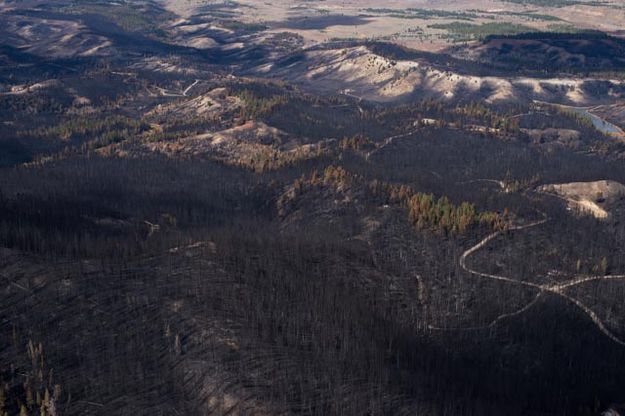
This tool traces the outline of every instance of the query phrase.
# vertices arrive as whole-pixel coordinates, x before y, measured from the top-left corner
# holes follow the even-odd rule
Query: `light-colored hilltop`
[[[233,112],[239,110],[243,105],[240,98],[228,94],[228,91],[224,88],[216,88],[204,94],[199,95],[193,98],[174,102],[164,105],[159,105],[147,114],[149,116],[174,117],[178,118],[207,117],[213,115],[217,117],[221,116],[226,112]]]
[[[613,80],[598,80],[587,78],[554,78],[542,79],[526,77],[473,76],[440,69],[426,62],[409,60],[397,61],[375,54],[366,45],[342,49],[308,50],[295,62],[284,65],[277,63],[265,64],[255,69],[258,75],[271,76],[284,79],[311,89],[326,92],[339,92],[365,99],[384,102],[414,97],[445,99],[461,98],[465,100],[483,100],[490,103],[500,103],[536,100],[565,103],[573,105],[587,105],[611,102],[625,93],[625,87],[621,81]],[[607,96],[593,94],[591,85],[602,82],[610,92]]]
[[[111,40],[103,36],[93,33],[82,24],[74,21],[42,18],[32,16],[10,15],[0,4],[0,19],[4,36],[3,42],[17,47],[31,54],[55,58],[87,57],[100,56],[111,56],[116,52]]]
[[[538,188],[538,192],[554,195],[566,201],[570,209],[578,211],[582,214],[591,215],[600,219],[608,219],[611,214],[609,210],[612,205],[625,197],[625,185],[618,182],[607,180],[592,182],[582,182],[562,184],[554,184],[544,185]]]

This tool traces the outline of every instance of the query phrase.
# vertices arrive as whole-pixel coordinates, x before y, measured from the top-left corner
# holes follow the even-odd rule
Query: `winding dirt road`
[[[409,132],[395,135],[388,137],[378,146],[374,149],[368,152],[365,157],[366,160],[369,160],[372,155],[378,152],[387,146],[393,143],[395,140],[407,137],[416,134],[420,130],[414,130]]]
[[[201,80],[197,79],[195,81],[182,92],[182,95],[186,97],[192,88],[196,86],[200,81]]]
[[[625,340],[618,337],[606,327],[605,323],[601,319],[592,309],[579,300],[567,294],[566,289],[589,282],[597,281],[621,280],[625,279],[625,275],[601,276],[575,276],[569,281],[557,284],[548,283],[546,284],[539,284],[517,280],[511,277],[485,273],[473,269],[467,265],[467,259],[472,255],[485,247],[492,241],[499,236],[503,234],[502,230],[489,235],[472,247],[463,252],[459,262],[462,269],[468,273],[483,278],[529,287],[539,290],[538,296],[531,302],[523,308],[516,312],[502,315],[490,324],[489,327],[495,325],[502,320],[509,317],[518,315],[529,309],[537,300],[540,295],[544,293],[552,293],[565,299],[580,309],[583,313],[587,315],[601,332],[615,343],[625,347]],[[545,224],[549,219],[545,216],[543,220],[537,221],[524,225],[512,226],[506,230],[511,232],[524,230]]]

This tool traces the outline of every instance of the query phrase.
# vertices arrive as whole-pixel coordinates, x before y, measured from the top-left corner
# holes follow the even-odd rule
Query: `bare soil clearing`
[[[590,215],[600,219],[606,219],[610,217],[609,207],[625,197],[625,186],[617,182],[605,180],[594,182],[583,182],[563,184],[544,185],[539,188],[539,192],[550,194],[561,198],[567,202],[570,209],[580,212],[581,214]]]

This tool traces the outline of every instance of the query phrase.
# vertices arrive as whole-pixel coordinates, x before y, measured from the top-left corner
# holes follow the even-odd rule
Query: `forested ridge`
[[[464,303],[478,293],[498,293],[503,306],[526,299],[523,291],[478,285],[458,270],[456,261],[462,250],[484,233],[505,228],[508,222],[538,217],[533,208],[537,202],[562,224],[553,230],[595,230],[568,247],[565,238],[553,243],[553,250],[564,250],[573,270],[577,262],[597,264],[606,256],[615,271],[622,267],[613,250],[623,233],[607,231],[606,225],[569,216],[555,200],[536,201],[522,193],[533,180],[532,164],[541,165],[541,178],[563,179],[568,173],[560,168],[577,159],[565,149],[542,157],[540,149],[517,153],[524,144],[436,125],[384,147],[366,160],[367,146],[339,145],[331,153],[266,172],[209,161],[65,156],[56,161],[6,169],[2,182],[2,245],[12,251],[5,251],[3,276],[13,276],[17,264],[28,272],[9,278],[10,308],[17,341],[6,338],[16,367],[4,376],[9,390],[16,387],[28,356],[22,345],[41,342],[60,389],[48,386],[39,391],[42,399],[29,402],[29,390],[12,390],[6,409],[39,409],[46,403],[45,392],[72,412],[90,411],[87,400],[123,412],[133,408],[131,397],[144,397],[140,390],[120,391],[133,380],[144,380],[148,389],[173,391],[165,385],[184,385],[180,368],[157,383],[152,375],[170,360],[202,360],[206,367],[185,387],[186,395],[214,384],[213,397],[241,397],[240,402],[262,406],[268,412],[303,412],[316,414],[424,411],[444,414],[450,400],[460,414],[558,412],[564,401],[555,401],[550,386],[564,386],[576,396],[562,396],[574,414],[594,414],[586,399],[589,378],[607,398],[618,397],[613,382],[602,384],[606,374],[619,378],[614,366],[623,353],[563,303],[545,298],[534,311],[487,331],[439,331],[429,327],[473,325],[496,314],[497,305]],[[131,306],[134,323],[159,311],[152,330],[116,348],[97,346],[113,335],[102,328],[96,341],[88,332],[82,336],[92,352],[102,351],[117,359],[100,361],[113,372],[96,376],[105,368],[79,366],[70,370],[54,358],[72,354],[72,345],[58,345],[58,335],[49,332],[50,319],[66,321],[90,304],[95,316],[113,311],[124,321]],[[441,167],[441,159],[452,165],[462,160],[475,178],[502,177],[518,191],[503,193],[487,183],[458,184],[427,172]],[[75,280],[93,286],[88,297],[52,315],[43,315],[34,327],[23,308],[47,294],[42,311],[82,294],[77,286],[65,295],[64,285]],[[202,338],[180,313],[205,316],[218,338]],[[114,368],[147,357],[144,342],[153,343],[153,357],[130,376]],[[37,256],[49,271],[40,282],[28,270],[33,266],[26,256]],[[617,162],[602,161],[595,169],[621,181]],[[500,154],[500,163],[481,164],[480,146]],[[107,390],[88,383],[82,389],[73,381],[76,377],[107,381]],[[170,405],[202,414],[200,403],[175,400]],[[549,360],[563,369],[547,372],[531,360]],[[214,399],[211,409],[218,414],[226,409],[223,399]],[[494,353],[507,361],[504,368],[489,364]],[[358,218],[386,224],[370,231]],[[536,260],[532,268],[550,267],[551,257]],[[523,359],[515,350],[500,350],[502,344],[524,349]],[[488,256],[479,258],[477,265],[495,264]],[[529,403],[518,391],[539,395]],[[532,236],[551,248],[547,235]],[[594,238],[599,229],[615,239]],[[595,375],[578,376],[590,364]],[[446,146],[460,146],[457,151],[445,153]],[[110,395],[126,397],[123,403],[112,400]],[[135,294],[117,299],[116,291]],[[602,351],[601,355],[588,354],[589,347]],[[369,147],[382,143],[373,135]],[[558,330],[545,324],[560,321]],[[270,387],[256,377],[273,380]],[[475,396],[484,397],[476,408]]]

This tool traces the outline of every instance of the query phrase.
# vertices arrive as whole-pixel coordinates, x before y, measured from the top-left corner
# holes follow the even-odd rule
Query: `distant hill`
[[[457,50],[455,54],[469,59],[490,63],[513,70],[576,71],[601,71],[621,69],[625,67],[625,40],[607,35],[599,32],[585,32],[581,33],[531,33],[512,36],[492,36],[487,38],[481,43]]]

